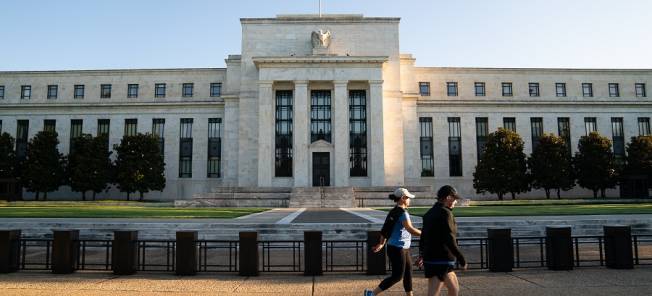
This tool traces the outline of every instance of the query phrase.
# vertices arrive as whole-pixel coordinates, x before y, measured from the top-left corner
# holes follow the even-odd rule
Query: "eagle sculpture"
[[[331,38],[331,32],[328,30],[324,32],[323,30],[318,30],[320,31],[313,31],[311,37],[312,35],[312,45],[314,49],[322,49],[327,48],[330,46]]]

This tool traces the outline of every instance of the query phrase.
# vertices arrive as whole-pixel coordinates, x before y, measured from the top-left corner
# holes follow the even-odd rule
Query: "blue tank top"
[[[399,218],[395,224],[393,228],[392,232],[388,241],[388,245],[396,247],[405,249],[409,249],[411,245],[411,241],[412,237],[411,235],[403,225],[403,221],[410,220],[409,214],[405,211]]]

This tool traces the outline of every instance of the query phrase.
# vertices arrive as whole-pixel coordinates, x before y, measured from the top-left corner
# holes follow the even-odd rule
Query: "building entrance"
[[[330,152],[313,152],[312,166],[313,166],[312,174],[313,178],[313,186],[330,186]]]

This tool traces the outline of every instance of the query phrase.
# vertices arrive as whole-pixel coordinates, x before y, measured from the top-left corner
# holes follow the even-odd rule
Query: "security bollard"
[[[79,246],[79,230],[53,230],[52,261],[52,272],[56,274],[67,274],[72,273],[77,269]]]
[[[19,269],[20,255],[20,244],[21,230],[2,230],[0,233],[0,273],[8,273],[17,271]]]
[[[622,269],[633,269],[633,258],[632,245],[631,226],[604,226],[604,245],[606,266],[607,268]]]
[[[176,231],[176,266],[175,271],[176,275],[195,275],[197,271],[197,247],[198,231]]]
[[[322,231],[304,231],[304,247],[305,264],[304,275],[309,276],[322,275]]]
[[[488,255],[488,262],[489,270],[493,272],[511,272],[513,267],[514,259],[514,252],[511,234],[511,229],[507,228],[496,228],[494,229],[487,229],[488,237],[487,251]]]
[[[573,245],[571,235],[571,227],[546,227],[546,261],[549,270],[572,270],[574,264]]]
[[[112,270],[115,275],[129,275],[137,273],[138,261],[137,263],[138,253],[137,243],[138,237],[138,231],[114,231],[114,238],[112,244]]]
[[[259,272],[259,258],[258,247],[257,232],[240,232],[239,235],[239,275],[244,276],[258,276]]]
[[[367,275],[386,275],[386,248],[383,248],[380,252],[374,253],[372,249],[379,241],[380,235],[381,237],[380,231],[367,231],[367,246],[366,250],[367,256]]]

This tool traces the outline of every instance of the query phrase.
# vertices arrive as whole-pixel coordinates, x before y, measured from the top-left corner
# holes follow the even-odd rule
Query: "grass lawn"
[[[163,204],[164,206],[154,203],[120,202],[100,202],[4,202],[0,203],[0,218],[172,218],[177,219],[200,218],[234,218],[267,210],[266,208],[175,208],[170,206],[170,204]]]
[[[652,203],[611,203],[607,204],[571,204],[565,205],[561,204],[545,205],[482,205],[462,207],[455,207],[454,212],[456,217],[471,217],[494,216],[534,216],[557,215],[592,215],[615,214],[652,214]],[[413,215],[422,216],[430,207],[411,207],[409,211]]]

